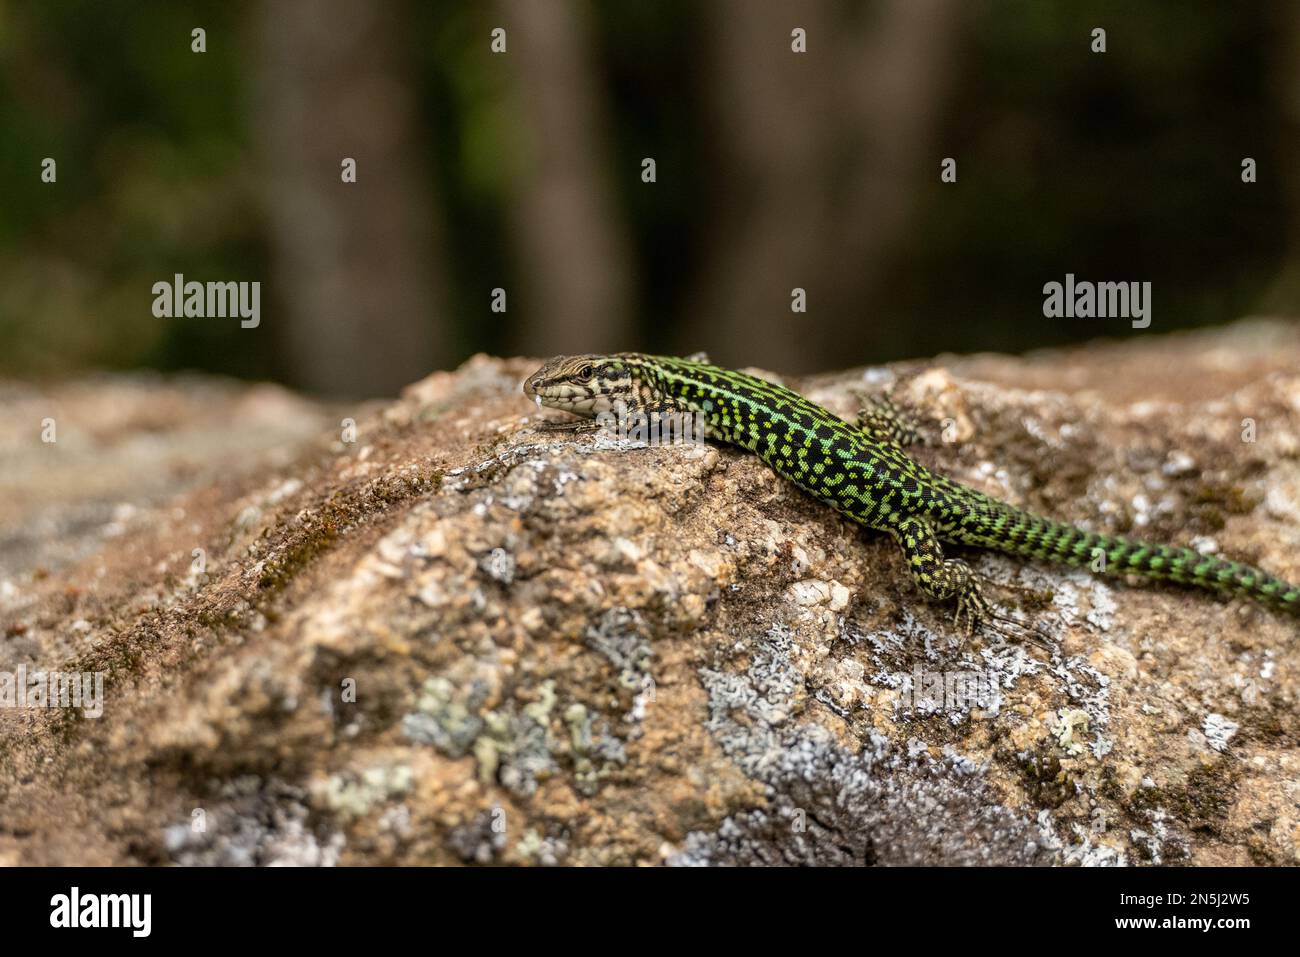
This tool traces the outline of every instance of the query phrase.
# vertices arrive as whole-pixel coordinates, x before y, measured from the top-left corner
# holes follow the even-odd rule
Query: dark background
[[[170,3],[116,0],[10,0],[0,5],[0,376],[40,378],[104,369],[203,369],[343,396],[383,394],[478,351],[533,354],[630,349],[684,353],[706,348],[715,361],[798,373],[950,351],[1012,350],[1225,322],[1248,312],[1300,313],[1300,3],[1037,0],[653,0],[598,3],[569,0]],[[1070,272],[1083,279],[1153,283],[1153,325],[1139,333],[1122,320],[1044,319],[1042,286]],[[152,286],[179,271],[189,279],[262,281],[262,325],[245,331],[236,320],[154,318]],[[357,159],[358,183],[340,182],[341,158]],[[808,313],[791,313],[791,288],[807,289]],[[958,182],[940,183],[942,158],[957,159]],[[40,162],[57,159],[58,183],[40,183]],[[1242,157],[1258,161],[1258,183],[1241,182]],[[791,52],[792,28],[807,30],[808,53]],[[1092,28],[1106,28],[1107,53],[1091,53]],[[508,312],[490,311],[492,288],[507,290]],[[206,29],[207,53],[191,53],[192,28]],[[507,53],[490,52],[493,28],[507,30]],[[642,158],[656,159],[657,183],[641,182]]]

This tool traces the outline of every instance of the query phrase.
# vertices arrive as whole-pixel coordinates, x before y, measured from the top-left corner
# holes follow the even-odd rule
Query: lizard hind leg
[[[964,560],[945,558],[938,538],[929,522],[920,517],[911,516],[901,520],[891,532],[902,549],[914,582],[929,597],[936,600],[956,600],[954,622],[969,637],[979,627],[990,621],[994,616],[976,575]]]
[[[977,630],[986,628],[1009,640],[1016,640],[1018,635],[1046,648],[1051,648],[1050,636],[1035,625],[1001,613],[995,609],[986,597],[980,580],[968,563],[960,559],[944,559],[941,545],[931,525],[924,518],[912,516],[902,520],[892,532],[903,551],[914,581],[927,596],[936,600],[955,600],[954,622],[968,640]],[[1014,626],[1015,631],[1007,631],[1006,625]]]

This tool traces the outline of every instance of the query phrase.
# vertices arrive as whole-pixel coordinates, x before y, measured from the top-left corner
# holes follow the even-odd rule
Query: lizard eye
[[[587,365],[579,369],[577,373],[577,378],[585,381],[590,380],[594,374],[593,366]]]

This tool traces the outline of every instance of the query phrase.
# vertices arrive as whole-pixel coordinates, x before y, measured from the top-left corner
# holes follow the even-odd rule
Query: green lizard
[[[993,619],[1015,621],[993,611],[974,572],[964,560],[944,557],[942,541],[1073,566],[1091,565],[1113,574],[1133,574],[1233,595],[1247,596],[1276,609],[1300,615],[1300,588],[1252,566],[1175,547],[1096,533],[1027,512],[931,471],[908,456],[903,448],[917,438],[886,402],[860,412],[856,427],[784,386],[697,360],[626,353],[555,358],[526,380],[522,389],[539,404],[590,418],[606,413],[689,414],[703,421],[705,436],[755,452],[772,469],[811,495],[864,526],[888,532],[900,545],[916,585],[931,599],[955,601],[955,623],[968,633]]]

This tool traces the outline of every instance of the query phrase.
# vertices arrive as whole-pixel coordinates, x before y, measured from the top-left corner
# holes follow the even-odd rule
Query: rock
[[[40,481],[59,467],[36,456],[69,454],[84,473],[102,456],[131,457],[85,440],[106,427],[87,412],[135,387],[109,377],[73,386],[60,428],[77,441],[56,450],[28,447],[5,488],[24,489],[30,508],[0,512],[0,657],[4,668],[105,673],[103,717],[55,708],[0,713],[0,863],[950,864],[1300,864],[1296,623],[1247,604],[972,552],[1000,604],[1048,632],[1050,648],[987,635],[963,643],[946,609],[919,596],[893,543],[824,509],[738,450],[632,446],[600,433],[546,429],[566,417],[530,406],[518,386],[538,361],[479,358],[410,386],[396,403],[342,412],[281,396],[286,420],[255,434],[234,419],[205,446],[248,463],[237,477],[199,466],[175,487]],[[847,416],[858,390],[896,384],[929,438],[915,453],[928,464],[1010,501],[1102,530],[1210,546],[1300,580],[1300,333],[1293,324],[1256,321],[1204,333],[1142,338],[1026,357],[955,356],[792,383]],[[92,497],[117,529],[62,550],[37,544]],[[142,446],[142,435],[183,429],[168,415],[115,424],[115,446],[166,458],[176,446]],[[213,393],[204,379],[161,383],[182,410]],[[39,442],[39,402],[31,413],[6,443]],[[336,422],[355,417],[358,442],[339,442]],[[279,429],[279,458],[251,454]]]

